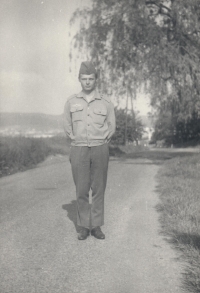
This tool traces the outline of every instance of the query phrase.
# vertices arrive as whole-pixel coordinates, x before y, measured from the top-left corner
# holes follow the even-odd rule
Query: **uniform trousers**
[[[86,146],[71,146],[70,159],[72,169],[72,173],[74,181],[76,188],[77,210],[77,225],[88,228],[92,227],[101,226],[104,224],[104,197],[107,179],[107,175],[109,158],[109,148],[107,143],[102,145],[90,147]],[[92,194],[92,203],[91,208],[89,202],[89,192],[91,188]]]

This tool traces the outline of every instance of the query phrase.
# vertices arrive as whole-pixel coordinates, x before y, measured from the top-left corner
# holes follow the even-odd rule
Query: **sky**
[[[70,71],[71,64],[69,59],[70,45],[71,36],[75,34],[77,26],[70,27],[69,21],[72,13],[78,8],[90,5],[88,0],[2,0],[0,2],[0,107],[0,112],[37,112],[49,114],[62,114],[66,100],[71,95],[80,91],[81,89],[78,79],[78,72],[81,60],[76,61],[77,65]],[[135,107],[143,115],[149,111],[148,105],[148,101],[142,93],[135,103]]]

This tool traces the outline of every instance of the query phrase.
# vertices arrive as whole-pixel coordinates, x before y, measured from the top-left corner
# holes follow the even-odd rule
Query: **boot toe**
[[[105,239],[105,234],[101,231],[100,227],[96,227],[91,230],[91,235],[98,239],[102,239],[101,240]]]

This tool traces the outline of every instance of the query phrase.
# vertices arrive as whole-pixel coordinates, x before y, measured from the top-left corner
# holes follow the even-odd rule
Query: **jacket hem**
[[[96,141],[80,142],[76,142],[72,141],[71,144],[71,146],[86,146],[90,147],[102,145],[108,143],[107,140],[99,140],[101,141]]]

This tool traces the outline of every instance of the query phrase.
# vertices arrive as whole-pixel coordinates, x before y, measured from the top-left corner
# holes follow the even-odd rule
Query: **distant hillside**
[[[32,128],[41,129],[46,129],[46,130],[54,128],[57,129],[61,129],[62,125],[62,116],[60,115],[50,115],[39,113],[0,113],[0,127],[19,126]]]
[[[63,128],[62,115],[51,115],[40,113],[0,113],[0,135],[9,135],[13,136],[17,135],[34,136],[52,136],[58,134],[63,134]],[[146,116],[140,116],[143,124],[146,127],[152,128],[152,124],[150,119]]]
[[[34,136],[39,133],[41,134],[48,133],[59,133],[63,132],[62,120],[62,116],[60,115],[51,115],[39,113],[0,113],[0,134],[3,135],[20,135],[18,134]]]

